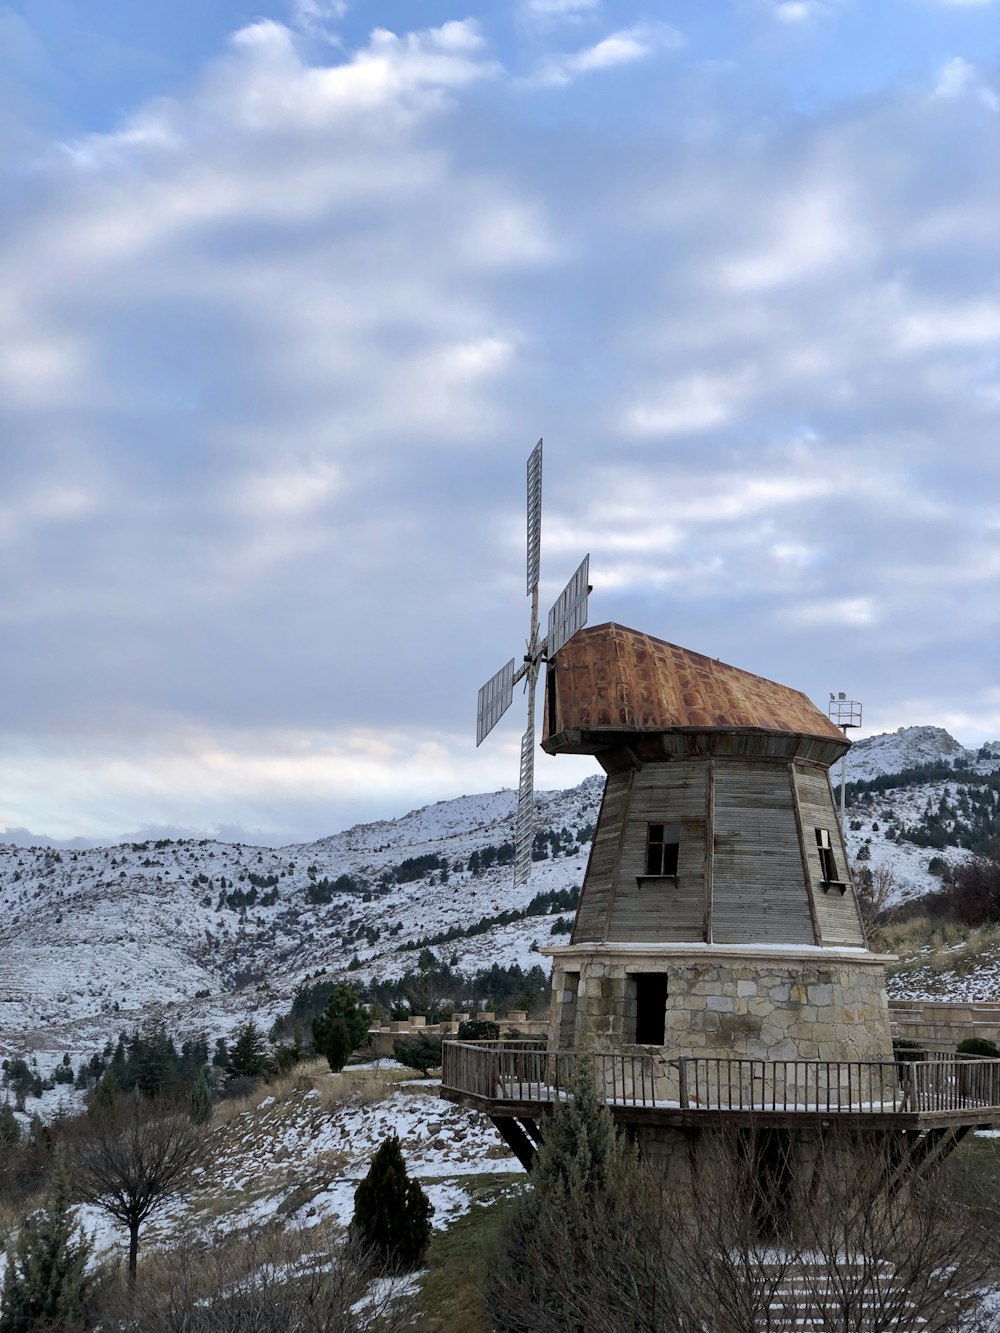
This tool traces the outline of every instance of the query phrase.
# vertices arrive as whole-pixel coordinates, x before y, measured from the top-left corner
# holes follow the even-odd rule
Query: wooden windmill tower
[[[552,1009],[548,1051],[459,1042],[445,1044],[441,1095],[485,1111],[526,1166],[580,1051],[590,1055],[613,1114],[672,1170],[688,1159],[696,1133],[735,1125],[755,1134],[762,1122],[804,1161],[832,1124],[861,1123],[898,1137],[898,1170],[918,1169],[947,1153],[971,1127],[1000,1123],[1000,1060],[960,1068],[944,1059],[905,1065],[894,1059],[885,986],[885,959],[868,949],[830,781],[830,768],[850,747],[840,728],[798,691],[614,622],[586,628],[587,559],[550,613],[547,638],[538,638],[537,595],[541,444],[529,463],[529,592],[532,596],[531,632],[521,668],[512,660],[480,691],[480,741],[509,706],[515,681],[527,679],[530,723],[523,739],[518,828],[518,882],[530,868],[534,689],[541,661],[547,661],[542,747],[549,753],[593,754],[608,776],[570,944],[541,951],[553,959]]]
[[[614,623],[578,633],[549,664],[543,746],[548,753],[594,754],[609,775],[571,941],[565,948],[548,950],[554,961],[554,1040],[565,1049],[585,1039],[624,1048],[668,1046],[676,1056],[800,1060],[892,1059],[883,959],[868,952],[828,774],[849,745],[839,729],[800,692]]]

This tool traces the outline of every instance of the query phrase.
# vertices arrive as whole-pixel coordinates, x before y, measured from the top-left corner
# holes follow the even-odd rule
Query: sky
[[[275,842],[301,841],[454,796],[515,785],[524,700],[475,748],[476,690],[526,639],[524,462],[543,435],[542,612],[590,552],[590,624],[613,620],[803,690],[822,706],[833,690],[864,703],[864,735],[920,723],[944,726],[967,745],[1000,738],[1000,0],[542,0],[264,0],[262,9],[190,0],[15,0],[0,9],[0,829],[100,840],[152,829]],[[538,786],[571,786],[597,764],[538,752]]]

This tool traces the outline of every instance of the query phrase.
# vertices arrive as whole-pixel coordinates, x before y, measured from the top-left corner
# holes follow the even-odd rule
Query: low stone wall
[[[474,1015],[467,1013],[455,1013],[450,1020],[436,1024],[428,1024],[425,1016],[413,1015],[407,1020],[375,1025],[369,1030],[369,1039],[373,1055],[378,1058],[392,1057],[394,1041],[399,1037],[427,1034],[444,1038],[457,1036],[460,1024],[472,1018],[499,1023],[501,1034],[514,1029],[526,1036],[547,1036],[550,1021],[547,1015],[539,1019],[528,1019],[525,1011],[511,1011],[499,1018],[492,1012],[480,1012]]]
[[[1000,1004],[984,1002],[962,1002],[889,1000],[889,1012],[893,1035],[923,1042],[934,1048],[953,1051],[961,1040],[973,1037],[985,1038],[1000,1047]]]

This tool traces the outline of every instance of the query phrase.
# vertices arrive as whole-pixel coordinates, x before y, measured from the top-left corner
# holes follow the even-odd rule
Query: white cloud
[[[862,628],[874,626],[880,618],[877,602],[872,597],[853,597],[824,599],[797,606],[791,605],[786,612],[786,617],[794,623],[822,626],[834,636],[842,628]]]
[[[840,7],[842,0],[775,0],[771,13],[776,20],[782,23],[792,25],[803,24],[834,12]]]
[[[245,29],[184,93],[140,107],[119,129],[38,161],[0,159],[7,186],[0,244],[0,394],[4,772],[30,775],[20,794],[8,780],[1,821],[68,833],[163,822],[295,827],[296,809],[315,831],[515,778],[516,753],[467,750],[466,727],[478,684],[524,637],[522,458],[541,431],[547,436],[543,576],[553,599],[585,550],[592,550],[593,620],[617,619],[807,689],[830,673],[829,615],[855,630],[836,642],[838,674],[863,696],[924,699],[930,718],[981,714],[997,661],[997,511],[997,462],[999,319],[991,278],[1000,263],[993,194],[1000,127],[958,69],[939,97],[892,92],[787,121],[779,114],[748,124],[720,97],[703,132],[706,91],[662,81],[657,117],[615,126],[585,114],[529,120],[537,101],[496,65],[483,28],[467,21],[413,34],[380,32],[343,56],[266,21]],[[557,65],[563,80],[641,58],[663,30],[627,29]]]
[[[940,69],[937,82],[932,95],[937,99],[951,100],[962,98],[970,98],[993,112],[1000,110],[1000,95],[988,85],[975,65],[961,57],[951,57]]]
[[[901,318],[898,325],[898,342],[903,349],[911,350],[996,344],[1000,339],[1000,300],[979,299],[920,308],[914,304]]]
[[[798,281],[820,271],[859,257],[863,241],[854,222],[855,208],[843,184],[831,169],[770,202],[763,236],[742,253],[725,261],[719,268],[720,278],[736,291],[762,290]]]
[[[290,21],[292,26],[308,35],[330,39],[331,35],[330,25],[342,19],[348,11],[347,0],[290,0]]]
[[[583,75],[614,68],[648,58],[661,51],[676,50],[684,45],[684,40],[678,31],[665,23],[643,24],[614,32],[593,45],[576,52],[550,55],[542,63],[532,77],[532,82],[543,86],[564,87]]]
[[[550,22],[554,20],[577,20],[585,16],[593,16],[601,11],[601,0],[524,0],[520,11],[529,19]]]
[[[731,374],[714,376],[695,374],[663,386],[653,401],[636,405],[628,409],[624,423],[628,429],[640,436],[654,437],[705,431],[726,423],[737,413],[753,390],[755,375],[753,367],[743,367]]]
[[[0,829],[47,817],[49,836],[71,836],[85,826],[97,837],[113,837],[143,824],[146,811],[160,811],[159,823],[197,829],[229,823],[228,813],[237,812],[237,822],[279,842],[329,832],[323,811],[333,806],[369,819],[393,811],[402,815],[409,807],[413,790],[425,791],[427,803],[476,787],[475,761],[453,735],[431,736],[401,731],[389,741],[378,730],[358,727],[339,732],[262,730],[253,734],[213,729],[210,733],[185,726],[135,737],[126,748],[94,737],[87,749],[87,782],[79,779],[79,756],[74,746],[46,745],[36,755],[21,754],[17,781],[0,773]]]

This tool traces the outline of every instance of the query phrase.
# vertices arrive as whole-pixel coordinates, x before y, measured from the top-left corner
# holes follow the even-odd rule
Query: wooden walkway
[[[589,1055],[594,1077],[617,1121],[694,1127],[715,1121],[793,1125],[809,1121],[843,1120],[890,1123],[902,1128],[989,1127],[1000,1123],[1000,1060],[939,1054],[925,1061],[770,1061],[606,1052]],[[500,1040],[496,1042],[444,1042],[441,1095],[499,1116],[538,1117],[570,1094],[582,1056],[578,1052],[539,1050],[537,1045]]]

